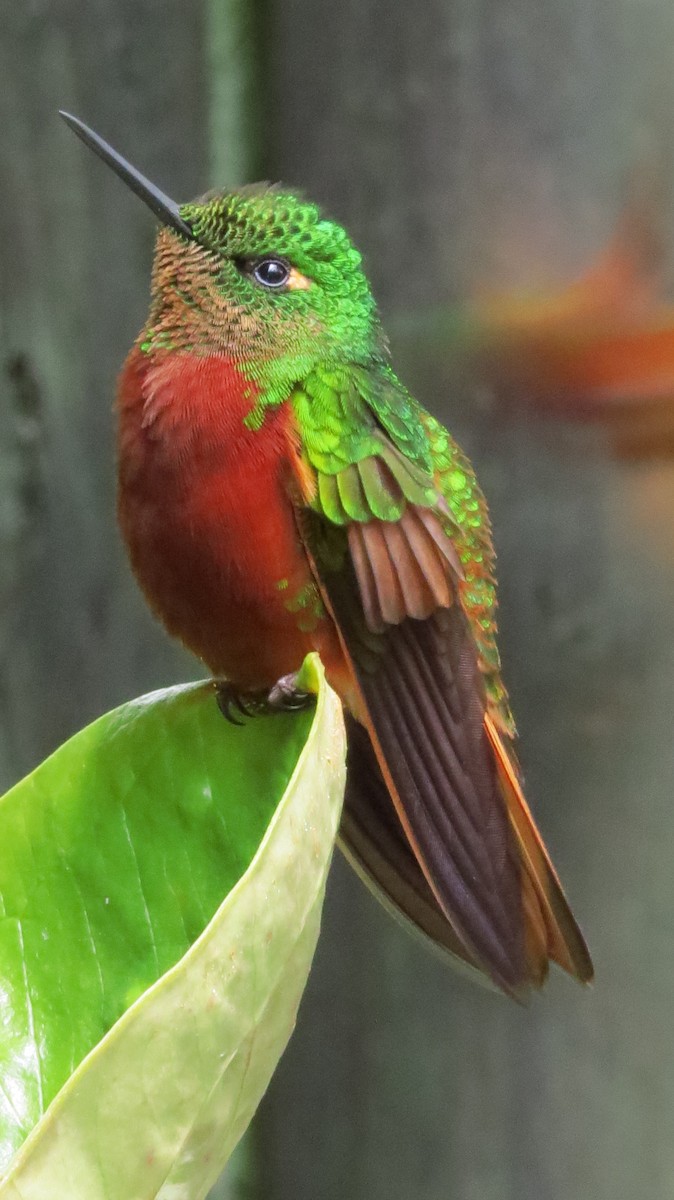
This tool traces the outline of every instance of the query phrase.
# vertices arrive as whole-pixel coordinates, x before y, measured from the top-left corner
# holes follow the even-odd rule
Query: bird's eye
[[[261,260],[254,265],[252,273],[255,281],[267,288],[278,289],[286,285],[290,277],[290,268],[288,264],[280,259],[269,257]]]

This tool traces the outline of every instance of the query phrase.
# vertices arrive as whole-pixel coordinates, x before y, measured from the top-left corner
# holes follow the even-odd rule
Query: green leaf
[[[345,744],[340,702],[326,684],[314,655],[305,663],[303,683],[319,694],[315,711],[255,718],[236,729],[222,719],[210,684],[193,685],[152,694],[118,709],[78,734],[0,801],[0,1149],[6,1174],[0,1185],[0,1200],[130,1200],[153,1197],[194,1200],[205,1195],[250,1120],[290,1034],[317,940],[325,881],[339,819],[344,783]]]

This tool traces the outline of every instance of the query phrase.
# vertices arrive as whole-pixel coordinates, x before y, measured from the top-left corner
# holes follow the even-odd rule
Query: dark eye
[[[254,265],[252,273],[255,280],[260,284],[268,288],[281,288],[287,283],[290,276],[290,268],[288,264],[280,259],[270,257],[263,259]]]

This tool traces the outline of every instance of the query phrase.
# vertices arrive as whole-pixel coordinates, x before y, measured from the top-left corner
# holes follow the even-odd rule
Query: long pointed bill
[[[195,240],[191,228],[181,217],[178,205],[162,192],[90,128],[77,118],[61,109],[59,114],[80,139],[98,155],[156,215],[162,223],[191,240]]]

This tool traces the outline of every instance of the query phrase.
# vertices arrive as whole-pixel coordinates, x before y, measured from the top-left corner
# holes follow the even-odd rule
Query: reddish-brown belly
[[[269,687],[281,676],[299,668],[307,652],[317,648],[335,682],[344,673],[342,654],[334,624],[322,609],[307,558],[299,538],[287,486],[289,444],[283,408],[269,412],[261,429],[251,431],[242,423],[251,401],[240,396],[241,384],[237,375],[237,393],[217,360],[201,362],[195,381],[192,359],[153,371],[136,351],[126,366],[120,393],[119,517],[135,573],[152,607],[168,629],[214,671],[246,689]],[[198,380],[198,404],[185,406],[185,397]],[[186,424],[179,420],[186,407]]]

